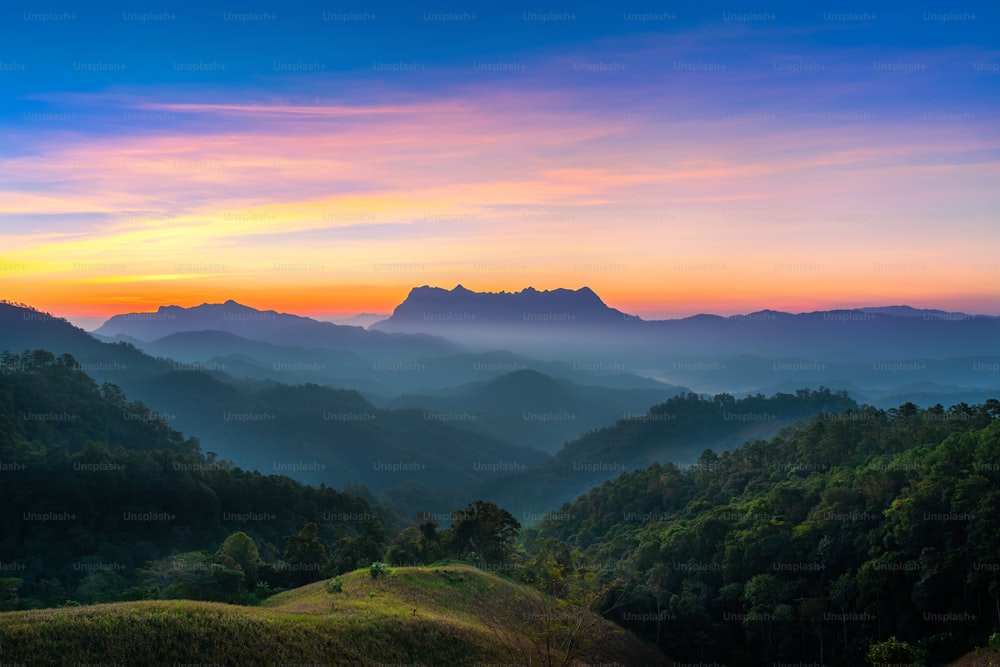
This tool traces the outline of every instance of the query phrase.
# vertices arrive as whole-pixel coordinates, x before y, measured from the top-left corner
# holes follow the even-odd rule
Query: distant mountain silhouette
[[[379,314],[371,313],[360,313],[356,315],[348,317],[333,317],[323,318],[323,321],[329,321],[339,325],[354,326],[358,326],[366,328],[375,323],[386,319],[390,315],[383,313]]]
[[[958,312],[952,312],[934,309],[919,309],[904,305],[897,305],[895,306],[873,307],[867,307],[856,309],[862,312],[876,313],[901,317],[931,318],[942,319],[948,318],[957,319],[961,319],[969,315]]]
[[[617,324],[628,318],[627,314],[609,307],[587,286],[577,290],[561,289],[539,291],[530,286],[519,292],[475,292],[458,285],[451,291],[426,285],[412,289],[404,302],[397,306],[390,318],[372,325],[372,329],[386,331],[412,331],[414,325],[420,325],[419,330],[442,330],[464,326],[473,327],[498,323],[505,325],[596,325]]]
[[[828,362],[880,362],[912,358],[935,358],[1000,354],[1000,318],[904,306],[832,310],[796,314],[767,310],[726,317],[704,314],[679,319],[648,321],[609,307],[591,289],[538,291],[532,288],[510,293],[475,293],[459,285],[451,290],[425,286],[414,288],[390,318],[371,327],[383,331],[437,334],[470,346],[503,346],[516,352],[538,354],[544,352],[553,358],[586,360],[607,359],[609,348],[632,369],[675,360],[680,356],[708,358],[717,361],[729,356],[754,355],[770,359],[791,357]]]
[[[194,307],[162,306],[154,312],[120,314],[111,318],[93,333],[108,337],[126,336],[145,341],[153,341],[172,334],[194,331],[224,331],[247,339],[282,345],[348,350],[381,359],[411,359],[425,356],[452,353],[458,350],[452,343],[423,334],[394,335],[366,330],[362,327],[344,326],[271,310],[259,310],[229,300],[220,304],[205,303]]]

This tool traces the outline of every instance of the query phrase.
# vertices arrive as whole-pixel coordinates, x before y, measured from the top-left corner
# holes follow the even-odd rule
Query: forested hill
[[[565,554],[578,550],[576,562],[589,564],[573,576],[596,575],[595,590],[602,590],[601,609],[627,627],[651,639],[679,660],[736,665],[770,665],[774,662],[863,665],[870,646],[894,637],[907,644],[892,662],[935,665],[985,643],[1000,623],[1000,403],[995,398],[982,405],[920,410],[909,404],[887,411],[871,408],[814,417],[768,441],[757,441],[720,455],[707,450],[690,469],[661,464],[619,476],[555,512],[528,536],[529,551]],[[562,576],[570,577],[575,567],[563,555]]]
[[[168,450],[179,453],[196,454],[199,450],[198,441],[192,438],[184,439],[182,435],[168,426],[164,415],[153,413],[140,401],[129,402],[119,386],[107,383],[100,387],[82,368],[73,356],[66,354],[57,357],[44,349],[20,354],[5,352],[0,357],[0,443],[8,444],[15,433],[21,440],[61,446],[72,452],[80,451],[88,442],[100,442],[112,448],[120,446],[137,450]]]
[[[722,450],[735,448],[746,442],[775,435],[784,427],[822,412],[838,412],[859,407],[845,392],[834,392],[822,387],[816,390],[800,389],[793,394],[782,393],[766,396],[760,394],[737,398],[728,394],[705,397],[689,392],[680,394],[652,407],[643,414],[633,414],[610,425],[587,433],[564,446],[554,457],[541,466],[487,482],[482,487],[482,493],[526,519],[552,509],[622,472],[658,463],[693,464],[704,449]]]
[[[184,596],[240,601],[252,596],[258,582],[275,588],[298,585],[378,559],[394,526],[387,511],[371,501],[325,487],[311,488],[285,477],[248,472],[201,452],[198,442],[171,429],[161,417],[137,402],[129,402],[117,386],[106,384],[99,388],[69,355],[56,358],[45,351],[3,355],[0,371],[0,610],[126,599]],[[244,533],[256,542],[262,562],[252,573],[216,556],[221,544],[234,533]],[[320,542],[338,544],[336,553],[305,554]]]

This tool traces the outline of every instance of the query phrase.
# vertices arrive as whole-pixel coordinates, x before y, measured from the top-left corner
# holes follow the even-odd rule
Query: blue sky
[[[334,314],[389,309],[418,283],[504,290],[589,285],[614,306],[649,316],[906,303],[998,313],[1000,117],[1000,7],[995,3],[708,3],[379,3],[157,2],[48,3],[14,0],[0,9],[0,277],[11,298],[80,316],[154,305],[240,298],[258,306]],[[293,264],[326,268],[293,274],[273,267]]]

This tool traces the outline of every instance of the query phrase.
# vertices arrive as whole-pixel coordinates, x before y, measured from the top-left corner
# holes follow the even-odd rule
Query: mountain
[[[426,393],[526,368],[586,384],[638,387],[643,376],[650,385],[684,386],[698,392],[739,394],[822,386],[848,388],[877,402],[888,397],[913,396],[922,406],[967,397],[980,401],[1000,386],[1000,318],[909,307],[904,305],[794,314],[768,310],[727,317],[701,315],[673,320],[645,321],[608,306],[589,288],[480,293],[458,286],[450,290],[427,286],[414,288],[389,318],[366,331],[268,311],[258,311],[230,302],[187,309],[166,306],[153,313],[115,316],[97,333],[125,337],[155,354],[194,359],[230,368],[236,376],[361,389],[379,403],[399,394]],[[246,345],[248,340],[296,349],[292,351]],[[215,333],[202,333],[206,327],[244,339],[221,340]],[[344,355],[334,358],[317,351],[332,347]],[[180,330],[152,340],[149,336],[175,329]],[[497,356],[478,362],[468,355]]]
[[[626,389],[641,388],[658,389],[671,388],[658,381],[624,372],[622,365],[585,363],[547,362],[498,350],[469,354],[448,355],[422,358],[405,363],[380,361],[346,350],[274,344],[245,338],[225,331],[187,331],[168,335],[150,342],[128,337],[128,342],[151,355],[180,361],[179,369],[197,369],[212,372],[223,372],[233,377],[276,381],[290,384],[313,383],[332,387],[357,389],[386,405],[391,397],[406,393],[436,391],[499,376],[509,371],[531,369],[584,384]],[[124,340],[100,336],[110,342]]]
[[[399,486],[447,489],[466,487],[498,474],[496,467],[503,463],[532,468],[549,458],[542,452],[502,439],[464,428],[462,423],[431,418],[422,410],[386,410],[377,408],[356,391],[334,389],[313,384],[291,386],[274,383],[233,383],[203,374],[192,380],[184,370],[159,377],[147,391],[157,395],[156,407],[170,418],[172,425],[198,435],[205,448],[248,468],[285,474],[304,482],[340,487],[352,483],[361,483],[377,493]],[[415,508],[399,508],[411,514]]]
[[[956,320],[968,318],[969,315],[959,312],[952,312],[935,309],[919,309],[904,305],[897,305],[895,306],[871,307],[858,308],[857,310],[861,312],[882,314],[898,317],[907,317],[928,319],[945,320],[951,319]]]
[[[1000,387],[1000,317],[896,306],[793,313],[765,310],[726,317],[704,314],[678,319],[648,321],[609,307],[590,289],[539,291],[531,289],[510,293],[476,293],[459,286],[451,290],[424,286],[413,289],[391,317],[371,328],[397,332],[421,332],[446,337],[474,351],[501,348],[519,354],[586,367],[610,368],[707,393],[752,393],[763,388],[854,385],[860,391],[904,396],[907,387],[922,383],[929,388],[924,400],[945,403],[951,395],[985,396]]]
[[[71,355],[56,356],[44,350],[37,350],[29,353],[17,354],[4,351],[0,360],[0,427],[11,442],[0,442],[2,446],[10,447],[18,440],[28,443],[39,442],[61,447],[72,453],[78,452],[90,443],[100,442],[112,449],[120,447],[135,450],[166,450],[183,454],[192,454],[200,451],[196,440],[184,438],[140,403],[130,403],[118,387],[107,385],[100,388]]]
[[[492,501],[515,512],[530,524],[545,512],[573,499],[590,488],[627,471],[645,467],[653,463],[672,463],[684,466],[693,465],[704,449],[729,450],[756,439],[770,437],[799,420],[823,412],[838,412],[858,406],[848,395],[823,390],[800,390],[793,394],[757,395],[739,399],[727,394],[706,398],[691,393],[678,395],[639,414],[590,432],[567,444],[548,461],[535,469],[515,472],[484,483],[480,492]]]
[[[539,291],[530,287],[518,292],[478,293],[458,285],[452,291],[426,285],[412,289],[404,302],[395,308],[391,317],[368,327],[371,331],[404,332],[419,332],[443,336],[467,345],[502,348],[525,352],[543,349],[557,336],[566,350],[580,350],[598,343],[605,332],[617,330],[629,316],[608,306],[587,286],[577,290],[561,289]]]
[[[378,373],[380,366],[369,358],[351,351],[275,344],[249,339],[225,331],[187,331],[177,333],[149,342],[135,340],[135,346],[154,356],[170,358],[184,363],[186,368],[222,371],[233,377],[275,381],[290,384],[315,383],[338,388],[351,388],[376,393],[393,393],[393,387],[385,382],[387,373]]]
[[[398,373],[382,373],[383,381],[387,383],[391,381],[394,387],[403,389],[405,393],[435,393],[441,390],[452,391],[459,385],[471,384],[497,378],[509,373],[526,370],[535,371],[556,378],[563,379],[582,385],[596,385],[613,389],[674,389],[672,385],[645,376],[626,372],[624,364],[592,361],[549,361],[514,353],[503,349],[490,349],[481,351],[421,359],[418,365],[405,367]]]
[[[383,313],[379,314],[373,313],[361,313],[353,316],[341,318],[335,317],[325,318],[326,320],[338,325],[355,326],[366,328],[375,323],[386,319],[390,315]]]
[[[402,395],[386,403],[386,407],[420,409],[434,418],[461,423],[466,428],[554,454],[565,442],[628,416],[645,414],[649,407],[682,392],[681,388],[671,387],[616,389],[593,385],[586,386],[566,379],[558,379],[534,370],[522,369],[492,379],[428,393]]]
[[[213,452],[244,468],[288,475],[302,482],[339,486],[359,482],[380,493],[398,487],[408,488],[407,502],[419,503],[431,488],[447,489],[450,495],[438,499],[441,505],[450,508],[459,489],[497,475],[502,464],[533,467],[549,458],[545,453],[501,438],[462,428],[458,423],[426,418],[422,409],[390,410],[379,409],[357,392],[309,384],[295,386],[233,378],[221,366],[153,358],[127,343],[104,344],[62,319],[19,305],[0,304],[4,326],[0,330],[0,348],[16,351],[38,339],[52,345],[49,356],[73,355],[72,370],[82,371],[99,382],[111,382],[132,398],[140,400],[166,425],[198,436],[205,451]],[[27,361],[4,357],[1,372],[19,373]],[[218,332],[194,338],[237,345],[240,341]],[[409,368],[409,362],[384,362],[386,369]],[[61,413],[58,403],[34,411]],[[38,428],[73,428],[74,424],[42,425]],[[61,401],[65,393],[54,387],[50,395]],[[398,509],[410,514],[415,508],[406,505]],[[327,349],[326,354],[344,354]],[[113,413],[110,424],[119,421]]]
[[[745,393],[791,391],[804,386],[824,386],[847,390],[857,399],[873,403],[888,395],[900,396],[920,386],[932,405],[937,402],[949,403],[948,397],[963,392],[990,397],[1000,386],[1000,354],[975,356],[958,356],[942,359],[923,357],[895,360],[856,362],[819,361],[802,357],[781,356],[772,358],[744,354],[739,356],[710,358],[696,357],[676,361],[661,372],[676,382],[706,392],[725,392],[737,395]]]
[[[609,307],[591,289],[538,291],[530,288],[515,293],[475,293],[459,285],[451,290],[425,286],[414,288],[388,319],[371,327],[381,331],[434,333],[467,344],[491,344],[506,337],[511,344],[503,346],[516,352],[521,344],[548,340],[550,350],[559,354],[561,341],[570,343],[557,358],[580,354],[577,343],[591,339],[629,360],[630,369],[667,358],[755,355],[767,358],[792,357],[834,362],[870,362],[922,357],[940,359],[949,357],[1000,354],[1000,318],[898,306],[822,311],[794,314],[770,310],[726,317],[706,314],[671,320],[645,320]],[[601,359],[609,353],[599,349]]]
[[[671,662],[656,649],[589,610],[546,597],[520,583],[462,565],[398,568],[375,581],[363,570],[342,576],[339,591],[332,591],[322,581],[270,597],[261,608],[192,601],[146,601],[0,614],[0,642],[5,660],[17,664],[49,665],[115,664],[144,665],[202,664],[235,665],[336,665],[366,667],[385,665],[496,665],[506,664],[573,665],[665,665]]]
[[[160,306],[156,312],[127,313],[114,316],[95,330],[95,334],[111,338],[126,336],[145,341],[153,341],[175,333],[198,331],[220,331],[238,335],[242,338],[276,344],[344,350],[366,355],[372,355],[378,360],[413,359],[426,356],[457,352],[456,346],[438,338],[420,334],[392,335],[353,326],[344,326],[271,310],[261,311],[230,300],[220,304],[202,304],[196,307]]]
[[[169,361],[154,359],[127,343],[108,344],[97,340],[82,329],[71,324],[67,320],[22,304],[0,301],[0,350],[19,352],[26,350],[43,349],[58,355],[66,353],[71,354],[83,370],[99,381],[108,381],[122,384],[121,380],[151,374],[166,372],[173,367]]]
[[[445,330],[465,326],[470,327],[518,324],[545,324],[569,326],[615,324],[627,317],[624,313],[609,307],[587,286],[577,290],[561,289],[539,291],[529,287],[519,292],[478,293],[458,285],[451,291],[425,285],[412,289],[403,303],[396,307],[389,318],[373,325],[371,329],[389,331],[406,331],[413,326],[419,326],[423,330],[438,328]]]

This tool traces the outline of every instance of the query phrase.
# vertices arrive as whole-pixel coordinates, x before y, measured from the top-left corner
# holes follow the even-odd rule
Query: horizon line
[[[107,315],[91,315],[80,313],[61,314],[58,309],[50,309],[15,300],[0,297],[0,304],[22,307],[63,319],[89,333],[94,331],[114,317],[136,313],[152,313],[169,308],[191,309],[203,306],[220,306],[230,303],[260,312],[274,312],[280,315],[290,315],[344,326],[341,322],[361,317],[380,317],[387,320],[394,314],[366,311],[352,311],[286,310],[276,307],[257,307],[231,298],[218,301],[208,301],[186,306],[175,303],[162,304],[151,310],[119,310]],[[908,309],[917,312],[935,312],[972,317],[997,318],[1000,313],[972,312],[935,307],[919,307],[901,303],[881,305],[862,305],[831,307],[797,311],[765,306],[757,309],[728,313],[702,311],[673,316],[653,317],[632,314],[604,302],[596,291],[584,286],[592,292],[609,309],[618,310],[631,319],[646,322],[677,321],[699,317],[717,317],[723,319],[734,319],[760,313],[774,313],[795,316],[828,312]],[[540,292],[552,292],[560,289],[574,292],[581,291],[568,288],[555,288],[548,290],[539,290],[529,287],[516,292],[478,292],[467,290],[475,294],[516,295],[530,289]],[[359,326],[366,329],[371,325],[349,325],[345,326]],[[419,287],[432,287],[427,284]]]

